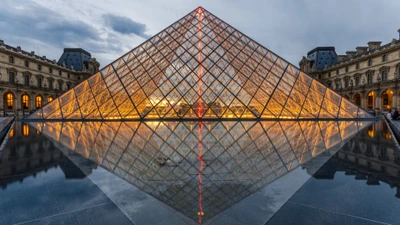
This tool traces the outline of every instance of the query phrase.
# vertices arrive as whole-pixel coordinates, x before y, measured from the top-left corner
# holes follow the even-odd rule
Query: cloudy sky
[[[39,1],[19,0],[1,0],[0,29],[0,39],[13,46],[20,46],[27,51],[34,51],[51,59],[57,59],[61,56],[63,47],[80,47],[92,53],[103,67],[182,17],[200,5],[215,15],[292,63],[296,65],[307,52],[317,46],[335,46],[338,54],[343,54],[348,50],[354,50],[356,46],[363,46],[369,41],[380,41],[387,43],[399,36],[397,31],[400,27],[400,0],[237,0],[88,0],[84,1],[78,0],[43,0]]]

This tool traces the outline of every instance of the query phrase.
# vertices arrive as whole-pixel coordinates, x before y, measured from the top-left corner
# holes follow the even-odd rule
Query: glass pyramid
[[[60,149],[67,153],[72,151],[96,163],[187,216],[200,222],[212,218],[258,190],[300,166],[308,163],[321,154],[333,155],[349,140],[362,129],[375,122],[373,121],[287,121],[267,120],[269,121],[147,121],[142,122],[136,121],[60,121],[30,122],[29,124],[45,135]]]
[[[199,7],[151,38],[64,94],[26,118],[29,119],[77,119],[81,120],[90,119],[108,120],[169,118],[176,119],[189,118],[187,119],[262,118],[293,119],[302,118],[312,119],[317,118],[366,118],[373,117],[365,111],[315,80],[267,49],[204,9]]]

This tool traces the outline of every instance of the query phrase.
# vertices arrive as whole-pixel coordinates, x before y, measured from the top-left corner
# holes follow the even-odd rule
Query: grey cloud
[[[94,40],[99,40],[99,34],[95,28],[84,22],[72,18],[66,18],[56,12],[41,6],[33,2],[24,2],[22,7],[15,8],[17,5],[9,1],[3,2],[3,7],[9,10],[5,10],[0,18],[0,29],[2,33],[10,37],[11,39],[16,36],[28,37],[39,40],[59,47],[63,47],[63,43],[72,42],[77,42],[89,39]]]
[[[146,39],[150,37],[150,36],[145,33],[147,29],[146,25],[141,23],[136,22],[131,19],[127,17],[122,16],[118,16],[110,14],[104,14],[102,18],[106,21],[104,22],[115,31],[122,34],[134,34]]]
[[[40,53],[50,58],[57,58],[61,55],[63,47],[81,47],[88,51],[103,65],[108,64],[109,59],[104,59],[95,56],[107,52],[110,54],[121,53],[124,49],[123,45],[114,34],[101,35],[107,32],[103,30],[99,30],[87,23],[77,19],[73,14],[69,17],[64,16],[57,12],[44,7],[34,2],[26,1],[20,6],[12,1],[5,1],[1,3],[3,7],[9,9],[2,12],[0,19],[0,26],[1,34],[0,39],[4,39],[5,43],[16,46],[19,45],[26,51],[37,50],[35,46],[42,42],[47,46],[51,46],[53,50],[58,48],[60,52],[53,52],[48,49],[41,49]],[[31,50],[26,48],[31,46]]]

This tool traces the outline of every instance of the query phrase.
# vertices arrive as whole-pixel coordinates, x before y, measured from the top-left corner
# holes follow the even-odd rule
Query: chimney
[[[348,56],[349,58],[354,56],[358,53],[355,51],[346,51],[347,58]]]
[[[369,50],[373,50],[379,48],[382,42],[378,41],[370,41],[369,43],[368,41],[368,46]]]
[[[0,40],[0,44],[3,45],[4,45],[4,40]],[[400,33],[400,30],[399,31]]]
[[[46,59],[46,56],[42,56],[43,59]]]
[[[346,59],[347,59],[347,55],[338,55],[338,62],[340,62]]]
[[[17,50],[18,52],[21,51],[21,47],[19,46],[17,46]]]
[[[360,47],[356,47],[356,50],[357,54],[361,54],[367,51],[368,49],[368,47],[362,47],[358,46]]]
[[[35,51],[31,51],[31,55],[35,55]]]

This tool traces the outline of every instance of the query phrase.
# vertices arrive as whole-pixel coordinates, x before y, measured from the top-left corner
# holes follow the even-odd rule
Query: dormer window
[[[348,66],[345,67],[345,72],[348,72],[349,70]]]
[[[15,64],[14,63],[14,57],[13,56],[9,56],[9,63]]]
[[[369,59],[368,62],[368,66],[372,66],[373,64],[373,63],[372,59]]]
[[[40,72],[42,70],[42,66],[39,64],[38,64],[37,68]]]

